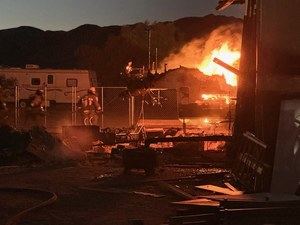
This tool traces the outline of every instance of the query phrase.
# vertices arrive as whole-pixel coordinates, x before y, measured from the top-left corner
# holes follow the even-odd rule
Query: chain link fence
[[[18,128],[29,128],[36,125],[43,126],[51,130],[59,130],[62,126],[79,125],[83,124],[82,118],[78,103],[81,97],[87,93],[88,89],[77,89],[77,87],[38,87],[34,89],[21,84],[10,89],[5,89],[4,101],[7,102],[7,117],[5,123],[12,125]],[[96,91],[103,113],[98,115],[97,125],[103,128],[109,127],[112,128],[119,128],[130,127],[149,119],[161,120],[178,119],[178,113],[177,94],[176,90],[170,89],[150,89],[143,91],[136,96],[129,93],[126,87],[97,87]],[[33,112],[30,107],[30,103],[34,94],[38,90],[43,90],[46,106],[44,111],[38,112]]]

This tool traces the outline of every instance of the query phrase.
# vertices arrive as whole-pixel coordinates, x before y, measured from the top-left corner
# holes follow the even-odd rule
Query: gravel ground
[[[29,168],[22,168],[15,167],[9,168],[5,168],[4,172],[0,173],[1,187],[12,187],[35,188],[51,191],[57,193],[58,199],[54,204],[45,208],[33,212],[26,216],[20,224],[64,224],[85,225],[89,224],[114,225],[119,225],[128,224],[128,219],[140,219],[144,221],[145,225],[152,225],[161,224],[167,221],[168,217],[175,214],[175,207],[170,203],[181,199],[159,188],[155,181],[160,180],[170,180],[182,177],[186,179],[193,176],[210,173],[216,173],[224,171],[225,169],[192,167],[185,168],[166,166],[162,167],[157,170],[156,174],[150,177],[146,177],[143,171],[134,171],[129,175],[124,175],[119,161],[107,161],[95,160],[95,161],[65,166],[40,166]],[[9,217],[34,204],[45,199],[40,196],[35,196],[31,194],[22,193],[12,194],[13,193],[0,192],[1,214],[1,224],[5,224],[5,220]],[[128,193],[108,193],[89,191],[80,189],[81,187],[104,188],[114,188]],[[131,191],[145,192],[163,196],[159,197],[147,196],[139,194],[132,194]]]

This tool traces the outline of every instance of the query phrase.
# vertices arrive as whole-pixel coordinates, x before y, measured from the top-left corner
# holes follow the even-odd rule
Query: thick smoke
[[[197,68],[205,58],[208,55],[216,48],[220,48],[223,44],[227,42],[230,49],[236,51],[240,51],[241,45],[242,23],[234,23],[236,24],[227,25],[219,27],[211,32],[210,34],[205,37],[193,40],[189,43],[185,44],[179,52],[171,54],[163,60],[159,70],[162,71],[166,62],[168,69],[174,69],[182,66],[190,68]]]

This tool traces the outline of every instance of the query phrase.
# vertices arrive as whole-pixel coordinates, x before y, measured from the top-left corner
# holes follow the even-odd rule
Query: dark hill
[[[133,25],[100,27],[96,25],[85,24],[69,31],[45,31],[30,27],[22,27],[0,30],[0,65],[4,66],[19,67],[23,67],[27,64],[38,64],[42,68],[68,68],[91,69],[96,71],[103,85],[117,85],[121,84],[120,77],[120,73],[129,60],[140,66],[147,65],[148,50],[147,45],[147,24],[142,23],[138,23]],[[159,61],[167,56],[172,52],[177,50],[186,43],[191,40],[208,34],[214,29],[222,25],[240,22],[242,20],[231,17],[209,15],[204,17],[193,17],[180,19],[173,22],[159,22],[151,25],[152,29],[152,37],[151,42],[153,49],[152,55],[153,55],[157,46]]]

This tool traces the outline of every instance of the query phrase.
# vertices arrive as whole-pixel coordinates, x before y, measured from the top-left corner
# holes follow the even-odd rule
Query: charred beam
[[[223,10],[230,6],[230,5],[235,4],[241,4],[245,3],[245,0],[220,0],[217,7],[216,6],[216,10]]]
[[[241,74],[239,73],[241,72],[237,69],[233,67],[221,60],[217,58],[214,58],[213,61],[214,62],[219,65],[233,73],[237,75]]]
[[[166,142],[191,142],[210,141],[220,141],[231,142],[232,140],[232,136],[218,135],[211,135],[207,136],[201,136],[183,137],[170,137],[156,138],[146,139],[145,142],[145,146],[148,147],[151,143]]]

